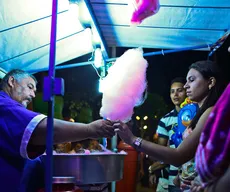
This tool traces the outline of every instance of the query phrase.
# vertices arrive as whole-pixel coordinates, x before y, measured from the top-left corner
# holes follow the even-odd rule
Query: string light
[[[94,64],[96,68],[97,68],[101,67],[103,62],[102,63],[103,60],[102,53],[100,48],[96,48],[95,52],[94,53]]]
[[[148,118],[148,116],[144,116],[144,118],[142,119],[147,120]]]
[[[140,117],[138,116],[136,116],[136,120],[140,120]]]

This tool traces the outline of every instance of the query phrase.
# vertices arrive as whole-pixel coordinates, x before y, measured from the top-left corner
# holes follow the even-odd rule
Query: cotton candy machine
[[[123,173],[124,159],[126,155],[126,152],[116,153],[107,150],[107,152],[98,152],[86,154],[84,153],[67,154],[61,153],[57,153],[53,155],[53,177],[74,177],[76,180],[76,185],[82,185],[102,183],[108,183],[113,181],[117,181],[122,179]],[[47,155],[43,155],[41,160],[45,161]]]

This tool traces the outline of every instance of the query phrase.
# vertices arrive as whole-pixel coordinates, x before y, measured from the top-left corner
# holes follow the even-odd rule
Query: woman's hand
[[[132,145],[134,142],[136,138],[131,131],[127,124],[126,124],[122,122],[117,122],[112,126],[115,127],[115,132],[117,132],[122,140],[126,143],[130,145]]]

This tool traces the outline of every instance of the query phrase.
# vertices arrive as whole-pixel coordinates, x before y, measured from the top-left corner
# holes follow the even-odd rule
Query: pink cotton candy
[[[160,9],[159,0],[129,0],[133,3],[134,7],[134,10],[131,17],[131,23],[134,24],[139,24],[145,19],[157,13],[159,10]]]
[[[138,106],[142,104],[144,99],[143,96],[145,90],[147,86],[146,76],[146,72],[148,64],[146,60],[143,57],[143,52],[140,48],[138,49],[131,49],[127,51],[119,58],[116,61],[108,70],[108,74],[103,80],[103,91],[102,106],[100,110],[100,114],[103,118],[115,121],[116,120],[120,120],[126,122],[130,120],[133,114],[133,110],[135,106]]]

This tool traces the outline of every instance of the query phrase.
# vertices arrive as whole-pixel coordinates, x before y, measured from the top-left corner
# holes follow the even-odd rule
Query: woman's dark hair
[[[189,70],[192,69],[194,69],[201,73],[204,79],[208,80],[210,77],[214,77],[216,79],[216,83],[215,84],[211,89],[208,94],[208,95],[203,104],[198,111],[196,115],[192,121],[190,125],[191,128],[194,129],[200,117],[209,107],[214,106],[217,101],[222,93],[226,86],[226,84],[224,81],[223,75],[220,69],[217,65],[217,64],[209,60],[205,60],[207,61],[199,61],[194,63],[190,65]]]

